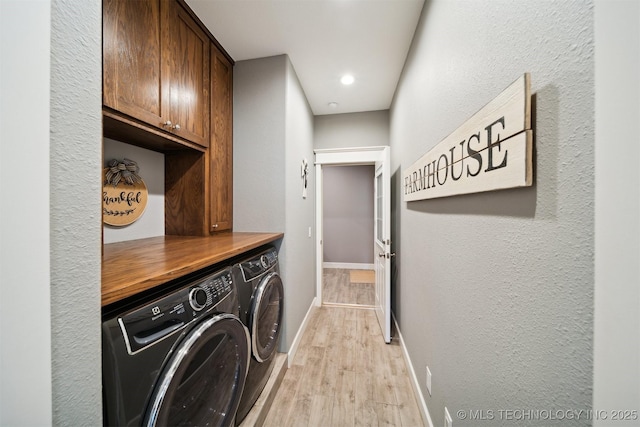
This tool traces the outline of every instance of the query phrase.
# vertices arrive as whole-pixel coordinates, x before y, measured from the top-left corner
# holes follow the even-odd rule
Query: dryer
[[[250,358],[250,344],[248,330],[238,317],[238,299],[230,268],[215,271],[205,270],[163,286],[162,294],[155,291],[145,296],[104,310],[102,327],[103,345],[103,396],[105,425],[136,426],[195,425],[224,426],[233,425],[245,382]]]
[[[233,278],[238,290],[240,317],[249,330],[251,341],[251,358],[244,392],[238,410],[236,421],[237,425],[245,418],[260,395],[268,380],[274,365],[279,339],[281,333],[284,303],[284,293],[283,284],[279,273],[278,254],[275,247],[269,246],[234,265],[232,270]]]

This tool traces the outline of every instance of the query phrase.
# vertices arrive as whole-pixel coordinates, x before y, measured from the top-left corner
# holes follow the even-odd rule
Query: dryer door
[[[250,360],[248,331],[237,317],[231,314],[220,314],[203,321],[192,330],[173,351],[159,378],[150,401],[144,425],[149,426],[227,426],[232,425],[241,397]]]
[[[281,331],[283,311],[283,299],[284,293],[282,281],[278,272],[272,272],[265,276],[262,280],[254,292],[250,314],[249,322],[251,333],[252,352],[258,362],[263,362],[271,357],[275,353],[279,336]]]

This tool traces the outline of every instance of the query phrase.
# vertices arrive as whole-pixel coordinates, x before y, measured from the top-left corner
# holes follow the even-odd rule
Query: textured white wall
[[[101,295],[101,179],[102,135],[101,56],[102,2],[74,0],[53,0],[51,11],[51,87],[50,188],[51,210],[50,220],[51,234],[51,294],[53,417],[53,425],[102,425],[101,365],[100,301]]]
[[[142,148],[104,137],[103,148],[104,168],[110,160],[127,158],[136,162],[140,168],[140,174],[148,190],[148,201],[145,211],[141,217],[133,223],[125,226],[117,227],[103,224],[103,240],[105,244],[116,242],[159,236],[163,236],[165,231],[164,214],[164,154]]]
[[[0,426],[44,426],[52,424],[50,269],[49,248],[49,154],[50,30],[51,1],[30,2],[0,1],[0,180],[0,309]]]
[[[373,164],[363,166],[326,166],[322,168],[323,178],[323,262],[373,264],[374,224],[374,176],[375,170]]]
[[[30,199],[24,200],[20,217],[7,216],[2,210],[2,224],[12,228],[2,232],[2,392],[0,416],[3,425],[100,425],[102,421],[100,374],[100,249],[101,237],[100,198],[101,120],[101,3],[53,0],[37,2],[2,2],[2,166],[3,182],[22,182],[21,190],[29,189]],[[25,173],[24,165],[14,159],[24,157],[26,152],[29,164],[27,176],[18,181],[15,177]],[[29,308],[24,312],[24,296],[27,289]],[[5,334],[5,326],[15,330],[19,335]],[[5,149],[20,149],[19,155]],[[12,134],[14,130],[20,132],[20,138]],[[16,329],[16,318],[22,326]],[[5,172],[13,178],[5,180]]]
[[[638,420],[613,420],[611,410],[636,410],[640,415],[640,265],[640,175],[638,165],[640,161],[640,81],[640,2],[632,0],[614,2],[598,0],[595,4],[595,83],[596,93],[595,198],[596,202],[595,221],[595,320],[594,349],[594,409],[607,411],[608,418],[595,421],[594,426],[601,426],[639,424]]]
[[[513,420],[500,419],[500,409],[588,409],[592,408],[594,243],[594,111],[593,4],[588,1],[540,1],[518,2],[495,0],[490,2],[434,0],[425,4],[391,110],[391,140],[396,197],[393,221],[397,276],[394,285],[395,311],[435,426],[443,425],[445,405],[454,418],[454,426],[479,426],[481,421],[456,418],[457,411],[492,410],[496,416],[490,426],[515,425]],[[400,172],[448,135],[522,74],[530,71],[535,102],[535,183],[534,187],[406,203],[401,201]],[[590,420],[529,421],[522,425],[590,425]],[[432,396],[427,393],[423,377],[427,364],[433,375]]]

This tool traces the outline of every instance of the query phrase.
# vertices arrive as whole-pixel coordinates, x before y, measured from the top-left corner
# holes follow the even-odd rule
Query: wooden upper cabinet
[[[209,88],[210,84],[210,41],[207,35],[176,0],[103,0],[103,101],[104,105],[170,134],[205,147],[209,146],[210,112]]]
[[[162,81],[162,105],[163,111],[167,111],[170,124],[166,124],[175,134],[205,147],[209,146],[210,136],[209,132],[210,112],[209,86],[210,82],[210,41],[207,35],[190,16],[186,10],[175,1],[171,0],[162,0],[161,4],[162,20]]]
[[[182,0],[103,0],[103,132],[104,136],[165,153],[165,234],[199,236],[232,229],[233,200],[232,167],[233,61]]]
[[[232,117],[233,113],[232,101],[233,95],[233,64],[212,44],[211,51],[211,128],[212,137],[210,150],[210,206],[211,232],[232,230],[233,204],[233,144],[232,135],[233,121]]]
[[[160,1],[139,1],[103,0],[103,104],[106,106],[154,126],[159,126],[163,121],[163,113],[160,102],[161,80]]]

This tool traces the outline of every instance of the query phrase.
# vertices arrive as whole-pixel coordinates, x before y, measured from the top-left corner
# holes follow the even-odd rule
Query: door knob
[[[377,255],[380,257],[385,257],[385,253],[382,253],[382,252]]]

